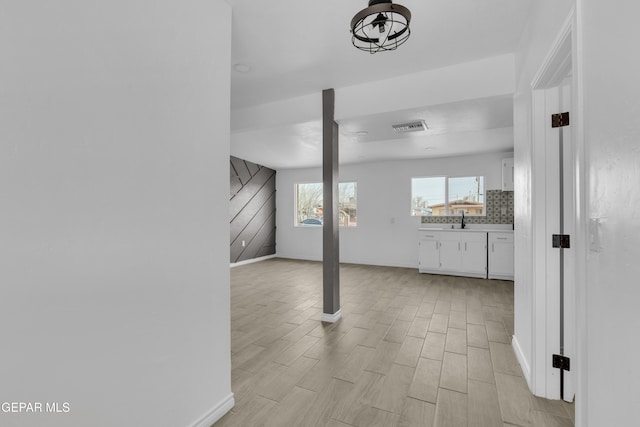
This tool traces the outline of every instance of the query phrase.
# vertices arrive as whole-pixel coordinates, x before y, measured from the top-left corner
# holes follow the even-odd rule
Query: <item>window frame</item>
[[[311,181],[306,181],[302,182],[298,182],[294,183],[294,197],[293,210],[294,208],[293,216],[294,228],[322,228],[323,224],[302,224],[298,222],[298,186],[301,185],[317,184],[323,187],[323,182]],[[348,181],[341,181],[337,184],[354,184],[355,212],[356,210],[356,221],[354,225],[343,225],[339,222],[339,227],[349,229],[357,228],[358,224],[357,223],[358,189],[358,181],[354,180]]]
[[[410,202],[410,216],[415,217],[422,217],[426,215],[415,215],[414,212],[413,202],[414,198],[413,187],[413,181],[418,179],[439,178],[444,178],[444,207],[445,211],[443,215],[434,215],[437,217],[460,216],[461,215],[451,211],[449,196],[449,180],[459,178],[482,178],[482,186],[481,193],[484,199],[482,203],[483,207],[481,214],[465,214],[465,216],[474,217],[486,217],[487,213],[486,194],[486,176],[482,175],[434,175],[432,176],[425,176],[411,177]]]

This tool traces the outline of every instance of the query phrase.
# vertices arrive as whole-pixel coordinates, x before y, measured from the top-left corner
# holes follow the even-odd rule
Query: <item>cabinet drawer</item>
[[[464,231],[466,232],[461,232],[461,239],[462,241],[473,242],[484,242],[486,243],[487,236],[486,232],[476,232]]]
[[[514,237],[513,233],[502,233],[490,232],[489,235],[489,241],[492,242],[496,242],[513,243],[514,241]]]
[[[437,240],[439,237],[439,232],[433,231],[420,231],[417,237],[421,240]]]

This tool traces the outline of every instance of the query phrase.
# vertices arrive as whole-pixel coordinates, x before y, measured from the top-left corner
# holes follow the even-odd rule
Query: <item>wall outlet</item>
[[[501,207],[501,215],[506,215],[507,212],[507,208],[505,207]]]

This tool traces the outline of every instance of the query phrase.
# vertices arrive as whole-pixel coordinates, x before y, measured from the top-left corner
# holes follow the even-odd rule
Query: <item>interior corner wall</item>
[[[340,262],[375,265],[418,268],[418,230],[421,226],[421,217],[411,216],[411,178],[429,176],[465,176],[484,175],[486,190],[500,189],[502,181],[502,159],[512,157],[512,153],[492,153],[480,155],[418,160],[406,160],[340,165],[340,182],[357,181],[357,227],[340,227]],[[277,255],[280,257],[320,261],[322,257],[322,227],[294,227],[295,183],[322,182],[322,170],[318,168],[278,170],[276,183],[278,212],[277,219]]]
[[[115,0],[104,2],[3,2],[0,18],[0,189],[0,323],[2,327],[2,350],[0,354],[0,402],[41,402],[43,413],[0,411],[0,426],[176,426],[208,426],[233,405],[230,383],[230,327],[228,187],[231,22],[231,8],[223,0]],[[62,413],[46,412],[44,403],[56,403]]]
[[[230,161],[230,262],[234,263],[276,254],[276,171],[267,167],[231,156]]]
[[[534,233],[534,220],[533,213],[536,206],[545,200],[535,200],[532,183],[535,174],[545,173],[544,167],[534,165],[532,141],[532,99],[531,84],[574,4],[574,0],[541,0],[532,3],[529,22],[524,31],[515,55],[516,65],[516,92],[514,96],[514,170],[515,186],[514,191],[515,231],[515,259],[514,304],[515,317],[514,334],[515,347],[520,350],[518,356],[530,386],[532,382],[528,368],[532,366],[533,354],[533,300],[536,274],[540,277],[544,276],[544,271],[535,271],[535,254],[533,249]]]
[[[640,94],[640,60],[637,52],[629,50],[626,40],[640,40],[640,28],[636,20],[640,13],[640,4],[630,1],[622,2],[615,7],[596,0],[578,0],[579,44],[579,61],[584,97],[582,101],[584,141],[588,158],[585,170],[589,192],[587,196],[587,216],[591,221],[585,290],[586,312],[584,318],[586,325],[583,339],[586,343],[586,369],[584,373],[588,391],[582,406],[586,420],[581,426],[629,426],[638,424],[640,377],[640,364],[638,364],[640,319],[638,313],[640,265],[640,245],[637,240],[640,235],[640,122],[638,118]]]

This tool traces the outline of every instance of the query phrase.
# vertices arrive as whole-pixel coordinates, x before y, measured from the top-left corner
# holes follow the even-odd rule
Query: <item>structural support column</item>
[[[334,121],[335,99],[334,89],[323,90],[323,312],[321,320],[325,322],[336,322],[341,318],[340,301],[339,247],[338,196],[339,168],[338,163],[338,124]]]

